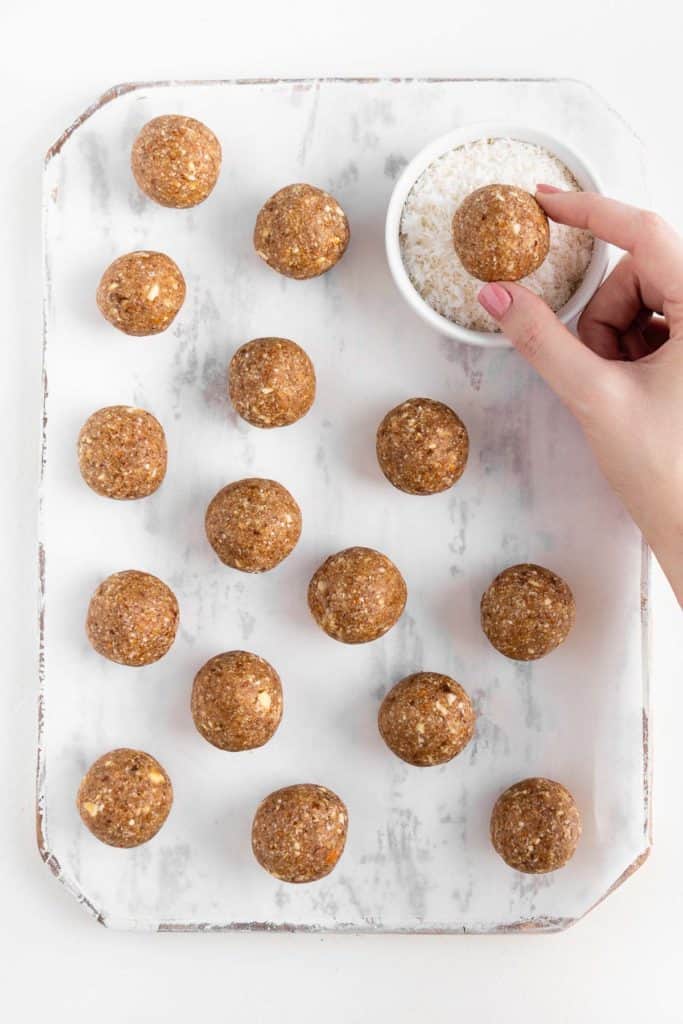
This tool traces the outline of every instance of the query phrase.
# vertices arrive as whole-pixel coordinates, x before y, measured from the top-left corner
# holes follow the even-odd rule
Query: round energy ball
[[[469,448],[468,433],[463,423],[453,410],[443,403],[427,398],[412,398],[390,410],[383,419],[377,431],[376,446],[377,459],[384,475],[396,488],[410,494],[423,495],[439,493],[451,487],[461,477],[466,465]]]
[[[273,792],[263,800],[257,809],[252,825],[252,850],[259,864],[272,875],[285,882],[300,883],[316,881],[330,873],[343,853],[348,828],[348,812],[342,800],[330,790],[322,786],[310,784],[297,784]]]
[[[166,821],[173,802],[173,791],[170,778],[156,759],[142,751],[120,748],[103,755],[89,768],[80,785],[77,796],[77,807],[83,822],[94,836],[107,845],[124,848],[136,847],[152,839]]]
[[[507,568],[496,577],[484,594],[481,601],[481,626],[493,646],[504,655],[514,660],[527,661],[543,657],[565,641],[575,621],[575,602],[570,588],[558,575],[543,567],[532,564],[521,564]]]
[[[582,832],[580,813],[570,792],[560,783],[544,778],[530,778],[519,782],[507,789],[497,800],[492,811],[490,826],[491,841],[496,851],[509,866],[521,872],[536,874],[553,871],[564,866],[574,854]]]
[[[452,228],[455,249],[464,267],[472,276],[484,281],[516,281],[532,273],[542,264],[549,251],[550,238],[547,216],[534,197],[516,186],[493,184],[475,190],[463,201],[454,214]]]
[[[275,481],[257,478],[248,478],[227,485],[214,496],[206,511],[205,527],[208,540],[219,558],[226,565],[245,572],[257,573],[271,570],[289,555],[299,540],[302,527],[301,513],[298,504],[287,489]]]
[[[179,115],[165,115],[154,118],[145,124],[134,141],[131,156],[131,168],[137,184],[147,196],[165,207],[186,208],[194,206],[205,200],[214,188],[220,171],[222,155],[219,141],[206,125],[195,119]]]
[[[378,724],[380,733],[389,748],[401,759],[412,765],[423,767],[446,763],[459,754],[472,739],[475,726],[475,714],[469,695],[456,681],[446,675],[430,672],[418,672],[407,677],[396,684],[385,697],[379,709]]]
[[[186,291],[183,275],[172,259],[163,253],[148,251],[134,251],[118,258],[104,271],[97,290],[97,305],[107,321],[126,334],[133,336],[148,336],[162,332],[170,326],[184,302]]]
[[[85,482],[99,495],[115,499],[126,500],[142,498],[155,492],[165,478],[167,463],[167,449],[165,436],[162,426],[152,414],[144,410],[128,406],[113,406],[100,409],[91,415],[81,429],[78,440],[78,456],[80,472]]]
[[[194,679],[191,701],[192,716],[197,730],[211,744],[225,751],[241,751],[261,747],[274,735],[282,716],[282,689],[279,675],[269,663],[257,655],[243,651],[232,651],[212,657],[199,671]]]
[[[134,667],[147,665],[157,661],[166,654],[174,642],[179,622],[179,610],[176,597],[167,585],[153,575],[135,570],[128,570],[110,575],[98,587],[89,604],[86,623],[86,631],[91,644],[98,653],[111,661]]]
[[[382,636],[395,624],[403,612],[407,598],[407,587],[401,573],[386,556],[375,550],[363,547],[352,547],[332,555],[320,566],[311,579],[308,590],[309,608],[315,620],[330,637],[344,643],[354,644],[372,641]]]
[[[228,388],[232,404],[239,415],[253,426],[267,428],[287,426],[302,418],[309,410],[315,398],[316,380],[312,362],[304,350],[292,340],[270,337],[252,340],[241,346],[235,353],[230,363]]]
[[[350,232],[346,215],[337,201],[323,190],[307,184],[292,184],[281,189],[268,199],[258,214],[252,239],[257,254],[273,269],[290,278],[307,279],[323,274],[336,264],[343,255],[348,245]]]

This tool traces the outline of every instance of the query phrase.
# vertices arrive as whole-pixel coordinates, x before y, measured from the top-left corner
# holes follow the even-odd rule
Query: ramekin
[[[544,132],[501,122],[475,122],[439,137],[420,150],[404,169],[394,186],[387,209],[385,232],[386,253],[391,274],[401,295],[418,316],[442,335],[464,343],[491,348],[507,347],[510,343],[501,333],[468,329],[441,315],[425,301],[411,282],[402,259],[399,238],[400,222],[405,202],[416,181],[432,162],[453,148],[484,138],[510,138],[542,146],[558,158],[573,174],[582,190],[603,193],[597,174],[575,150]],[[603,279],[608,266],[609,248],[602,240],[595,239],[592,257],[581,283],[569,300],[557,313],[562,322],[569,324],[579,316]]]

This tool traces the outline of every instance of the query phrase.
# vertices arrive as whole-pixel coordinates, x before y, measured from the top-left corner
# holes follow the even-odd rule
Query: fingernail
[[[543,183],[536,184],[536,192],[541,193],[550,194],[563,192],[563,190],[559,188],[552,185]]]
[[[479,292],[477,297],[479,302],[486,311],[496,320],[501,319],[505,314],[509,308],[512,302],[512,297],[506,289],[497,283],[488,283]]]

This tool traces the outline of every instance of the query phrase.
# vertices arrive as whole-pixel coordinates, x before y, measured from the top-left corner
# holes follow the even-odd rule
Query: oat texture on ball
[[[98,307],[106,320],[124,333],[133,336],[148,336],[163,332],[170,326],[183,304],[186,292],[185,282],[182,273],[172,259],[164,253],[149,251],[135,251],[117,258],[105,271],[98,286],[96,298]]]
[[[220,171],[222,155],[219,141],[206,125],[196,119],[179,115],[164,115],[155,118],[145,124],[135,139],[131,154],[131,168],[137,184],[147,196],[163,206],[175,208],[193,207],[206,199],[214,188]]]
[[[426,495],[438,493],[448,489],[461,477],[466,465],[469,448],[468,434],[464,424],[453,410],[443,403],[427,398],[412,398],[390,410],[383,419],[377,431],[376,444],[377,459],[384,476],[397,488],[412,495]]]
[[[83,777],[77,796],[77,807],[83,822],[93,835],[102,842],[113,847],[132,848],[147,842],[157,834],[168,817],[173,801],[173,791],[171,781],[166,771],[156,759],[143,751],[119,747],[96,760]]]
[[[519,782],[507,789],[497,800],[492,811],[490,826],[491,841],[496,851],[509,866],[521,872],[533,874],[550,872],[564,867],[574,854],[580,838],[582,828],[580,814],[572,794],[560,783],[546,778],[530,778]]]
[[[302,527],[301,513],[298,504],[287,489],[276,481],[258,478],[247,478],[230,484],[220,490],[211,501],[206,511],[205,528],[208,540],[218,557],[224,564],[244,572],[259,573],[273,569],[289,555],[299,540]]]
[[[168,586],[155,576],[136,570],[127,570],[110,575],[98,587],[90,601],[86,623],[86,632],[92,646],[102,656],[120,664],[135,667],[151,664],[164,656],[173,644],[179,623],[179,610],[176,597]]]
[[[348,812],[343,802],[335,793],[323,786],[311,784],[296,784],[273,792],[263,800],[257,809],[252,825],[252,850],[259,864],[270,874],[283,881],[291,883],[306,883],[321,879],[332,871],[343,852],[347,836]]]
[[[370,642],[382,636],[397,622],[404,610],[407,598],[407,588],[401,573],[389,558],[376,550],[363,547],[351,547],[331,556],[317,569],[310,582],[308,592],[309,609],[319,626],[332,638],[344,643],[353,644]]]
[[[282,716],[282,687],[278,673],[266,660],[252,653],[238,650],[222,653],[210,659],[199,671],[194,679],[191,701],[192,716],[197,730],[213,746],[226,751],[243,751],[263,746],[274,735]]]
[[[565,641],[575,621],[575,603],[571,590],[564,580],[549,569],[533,564],[520,564],[508,568],[497,576],[483,595],[481,602],[481,622],[484,633],[495,648],[509,658],[523,661],[534,660],[545,656]]]
[[[252,340],[241,346],[234,354],[229,367],[229,394],[236,412],[251,425],[266,429],[290,425],[300,419],[309,411],[315,398],[316,380],[312,362],[304,350],[294,342],[285,338],[267,337]]]
[[[548,254],[550,236],[547,216],[534,197],[524,190],[512,185],[492,184],[475,190],[460,204],[453,217],[453,239],[456,251],[466,270],[473,276],[484,281],[516,281],[536,271]]]
[[[340,260],[347,248],[350,236],[348,221],[339,203],[329,193],[308,184],[298,183],[284,187],[270,197],[258,213],[252,242],[258,255],[273,269],[290,278],[307,279],[321,275],[330,269]]]
[[[443,674],[422,671],[408,676],[395,685],[384,698],[379,710],[378,725],[381,736],[394,754],[411,765],[422,767],[444,764],[462,752],[474,735],[475,715],[471,700],[465,690],[453,679]]]
[[[144,410],[128,406],[113,406],[100,409],[91,415],[81,429],[78,440],[78,458],[81,475],[90,488],[100,495],[114,499],[127,500],[143,498],[156,491],[164,480],[167,464],[167,449],[165,436],[162,426],[152,414]]]

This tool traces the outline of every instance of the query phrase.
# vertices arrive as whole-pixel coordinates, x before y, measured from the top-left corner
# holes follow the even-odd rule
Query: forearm
[[[680,604],[683,605],[683,465],[678,465],[675,457],[661,458],[661,450],[655,458],[651,457],[633,467],[630,477],[630,489],[624,496],[628,508],[668,579]]]
[[[654,530],[643,533],[656,558],[670,583],[679,602],[683,607],[683,523],[666,530]]]
[[[680,445],[677,433],[670,434],[662,423],[652,423],[653,417],[647,406],[633,407],[621,403],[621,414],[589,416],[582,424],[585,434],[605,477],[626,508],[652,550],[669,581],[679,602],[683,606],[683,460],[678,455]],[[649,413],[649,429],[642,429],[634,436],[631,422],[647,423]]]

